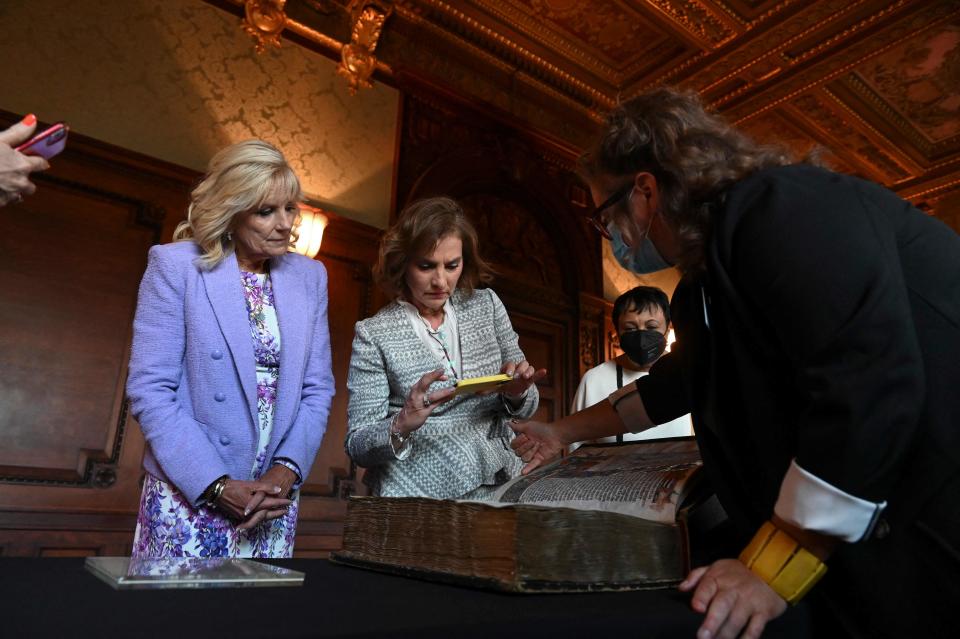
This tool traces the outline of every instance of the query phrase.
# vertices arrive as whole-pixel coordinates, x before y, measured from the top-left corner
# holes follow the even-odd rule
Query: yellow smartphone
[[[461,380],[455,384],[455,396],[474,393],[494,389],[514,379],[510,376],[502,373],[500,374]]]

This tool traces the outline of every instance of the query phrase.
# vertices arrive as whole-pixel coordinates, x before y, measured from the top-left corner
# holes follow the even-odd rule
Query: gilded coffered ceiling
[[[960,186],[960,0],[398,0],[394,1],[334,0],[220,0],[213,3],[234,9],[251,4],[283,7],[287,37],[339,56],[366,4],[390,11],[380,34],[373,77],[403,88],[410,81],[441,88],[485,106],[493,113],[532,126],[573,152],[587,142],[602,112],[618,101],[650,87],[667,84],[697,89],[709,104],[758,137],[787,144],[802,154],[816,147],[833,167],[880,181],[934,213],[944,201],[955,207]]]

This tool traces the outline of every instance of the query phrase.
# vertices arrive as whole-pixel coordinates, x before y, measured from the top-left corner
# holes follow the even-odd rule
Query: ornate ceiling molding
[[[933,142],[916,127],[913,123],[873,90],[858,73],[854,72],[838,80],[841,86],[864,102],[886,122],[890,123],[900,135],[904,136],[924,157],[933,159],[948,153],[960,150],[960,135],[937,142]],[[847,100],[835,95],[838,101],[842,103],[851,113],[856,113],[859,120],[867,122],[850,104]]]
[[[687,79],[708,68],[718,59],[722,61],[728,55],[723,52],[716,52],[705,50],[700,50],[695,55],[672,68],[667,69],[659,74],[645,79],[630,90],[631,95],[638,93],[653,86],[657,86],[680,83],[681,79]],[[773,23],[789,10],[804,0],[785,0],[772,7],[753,20],[742,24],[739,30],[746,38],[750,38],[754,34],[773,27]],[[742,20],[736,12],[725,4],[717,3],[729,13]],[[738,48],[737,42],[730,42],[727,48]],[[751,56],[744,56],[745,60],[749,61]],[[754,55],[762,55],[762,50]]]
[[[669,21],[679,26],[702,47],[706,49],[715,50],[733,40],[739,33],[738,25],[732,20],[711,9],[707,4],[696,0],[647,0],[647,4],[664,16]]]
[[[919,203],[956,199],[960,174],[960,136],[949,119],[959,90],[949,88],[954,52],[954,33],[960,33],[960,0],[510,0],[378,0],[378,7],[393,7],[392,18],[359,20],[360,7],[374,4],[373,0],[206,0],[214,4],[240,6],[245,10],[245,29],[257,38],[258,50],[274,45],[281,32],[336,58],[357,89],[375,77],[407,90],[419,86],[440,88],[507,121],[513,119],[579,148],[588,142],[595,124],[618,100],[659,84],[679,85],[700,91],[709,105],[734,122],[775,138],[778,120],[795,128],[788,142],[810,150],[806,140],[826,147],[842,168],[885,183]],[[899,83],[898,64],[915,74],[938,73],[918,90],[935,93],[935,108],[908,93]],[[910,75],[911,88],[926,80]]]
[[[440,0],[403,0],[395,6],[396,13],[408,21],[428,29],[455,43],[468,43],[486,55],[497,59],[509,69],[525,72],[531,77],[573,98],[585,110],[598,107],[608,109],[613,106],[614,100],[563,69],[468,15],[451,4]]]
[[[940,24],[956,16],[960,2],[952,1],[930,5],[921,4],[920,10],[907,17],[871,34],[871,37],[848,42],[836,55],[822,57],[817,64],[812,64],[789,75],[784,74],[779,81],[764,87],[754,86],[740,88],[712,104],[716,107],[720,107],[751,89],[752,93],[723,112],[736,122],[745,121],[794,98],[811,89],[825,84],[851,71],[866,60],[889,50],[935,25]]]
[[[849,39],[860,31],[880,20],[905,4],[905,0],[900,0],[859,22],[845,28],[840,32],[796,54],[786,53],[790,48],[800,44],[822,30],[841,23],[863,5],[866,0],[833,0],[805,11],[787,23],[771,30],[709,68],[703,73],[695,75],[687,81],[706,93],[713,92],[735,78],[742,76],[757,64],[767,62],[779,73],[798,66],[836,44]],[[717,99],[714,104],[719,106],[733,98],[733,93]],[[767,72],[756,79],[758,83],[767,81],[775,74]]]
[[[895,158],[875,142],[863,134],[846,119],[833,110],[822,96],[815,93],[806,93],[791,102],[796,111],[824,133],[826,139],[834,139],[845,147],[854,151],[858,157],[874,169],[876,177],[887,183],[895,183],[910,178],[913,174]]]

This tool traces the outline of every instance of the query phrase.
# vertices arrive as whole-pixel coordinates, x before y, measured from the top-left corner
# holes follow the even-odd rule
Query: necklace
[[[447,332],[443,329],[446,323],[446,313],[444,312],[443,319],[437,328],[433,329],[428,320],[418,313],[418,316],[425,326],[428,336],[434,340],[439,346],[443,353],[444,359],[444,373],[455,381],[459,379],[456,364],[450,354],[451,349],[448,340]]]

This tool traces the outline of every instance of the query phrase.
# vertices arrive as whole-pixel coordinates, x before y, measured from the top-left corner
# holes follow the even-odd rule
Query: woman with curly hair
[[[625,102],[608,115],[600,137],[581,163],[597,206],[591,218],[624,266],[642,274],[676,264],[684,276],[672,300],[676,344],[644,377],[595,406],[553,424],[530,422],[516,426],[515,450],[533,469],[571,442],[649,428],[691,411],[704,466],[729,517],[734,559],[721,559],[692,571],[680,588],[692,593],[692,608],[706,614],[698,637],[758,637],[765,625],[811,589],[810,606],[815,621],[831,625],[831,636],[946,636],[951,605],[960,600],[960,392],[960,236],[878,185],[790,159],[783,151],[759,146],[703,108],[696,94],[660,88]]]

